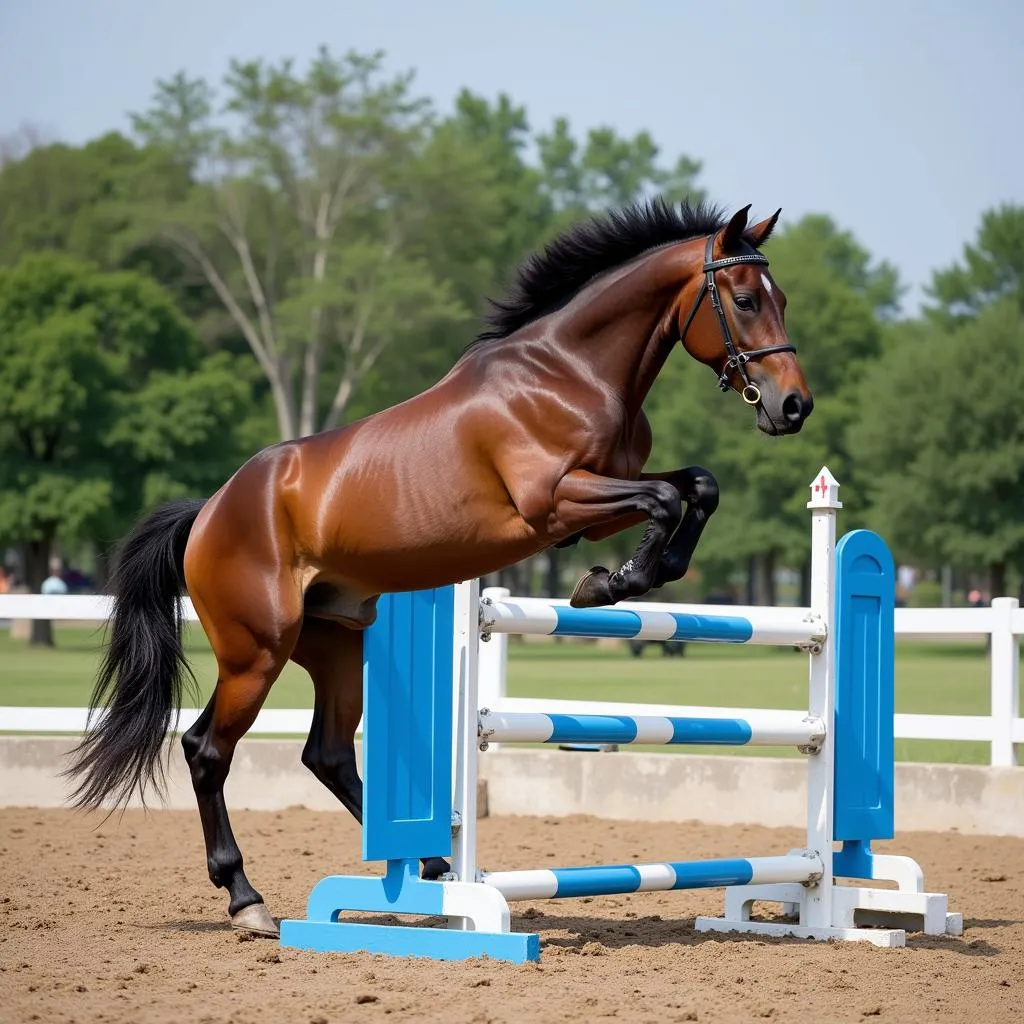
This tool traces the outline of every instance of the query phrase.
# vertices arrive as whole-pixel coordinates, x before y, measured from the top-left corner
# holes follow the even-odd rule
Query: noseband
[[[707,239],[703,269],[705,279],[695,302],[680,334],[681,343],[705,296],[709,295],[718,319],[728,360],[719,376],[718,384],[723,393],[730,388],[729,375],[734,370],[738,371],[743,382],[741,396],[746,403],[753,406],[761,401],[761,390],[750,380],[745,365],[752,359],[779,352],[796,352],[795,346],[788,344],[776,345],[743,352],[736,351],[714,276],[716,271],[736,264],[761,264],[767,266],[769,262],[766,257],[756,252],[713,260],[714,234]]]

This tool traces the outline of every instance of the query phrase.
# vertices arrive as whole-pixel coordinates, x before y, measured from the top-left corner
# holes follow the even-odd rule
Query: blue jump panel
[[[364,807],[363,852],[364,860],[445,857],[451,854],[452,764],[452,685],[454,614],[454,586],[440,589],[385,595],[379,600],[377,621],[367,630],[364,647]]]
[[[894,834],[894,636],[895,572],[892,557],[883,540],[873,532],[859,529],[844,536],[837,546],[835,626],[836,664],[834,839],[848,841],[892,838]]]

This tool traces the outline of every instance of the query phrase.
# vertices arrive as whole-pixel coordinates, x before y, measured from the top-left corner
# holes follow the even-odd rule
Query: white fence
[[[1024,723],[1020,711],[1019,658],[1020,637],[1024,634],[1024,612],[1015,598],[997,598],[986,608],[896,609],[895,630],[898,638],[938,640],[990,640],[990,714],[974,716],[917,714],[895,714],[895,734],[898,739],[974,740],[990,743],[990,764],[1007,766],[1019,763],[1015,745],[1024,745]],[[45,595],[0,595],[0,619],[46,619],[64,621],[101,622],[109,617],[112,599],[100,596]],[[81,732],[86,725],[86,708],[57,707],[0,707],[0,732]],[[480,698],[507,711],[533,711],[532,699],[504,697],[505,635],[497,634],[481,647],[482,665],[490,663],[489,686]],[[600,702],[543,700],[546,710],[563,710],[569,713],[686,715],[684,707]],[[256,734],[306,735],[311,724],[311,709],[263,709],[250,732]],[[187,728],[199,713],[196,709],[182,709],[178,728]],[[197,621],[191,602],[185,599],[182,610],[187,620]]]

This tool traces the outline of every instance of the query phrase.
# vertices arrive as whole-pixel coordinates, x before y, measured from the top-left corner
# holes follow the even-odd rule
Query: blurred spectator
[[[68,588],[68,592],[74,594],[92,592],[93,588],[92,579],[80,570],[72,567],[65,569],[62,577]]]
[[[62,562],[58,556],[50,559],[49,566],[50,574],[42,583],[40,593],[51,595],[58,594],[62,595],[68,593],[68,587],[61,576]]]

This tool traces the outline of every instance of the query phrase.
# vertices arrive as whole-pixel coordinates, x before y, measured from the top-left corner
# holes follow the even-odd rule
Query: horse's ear
[[[748,239],[755,248],[760,248],[770,237],[776,225],[781,213],[781,207],[770,217],[750,227],[746,233]]]
[[[742,241],[747,222],[747,217],[752,204],[749,204],[735,213],[723,231],[721,243],[723,252],[727,252],[737,249]]]

